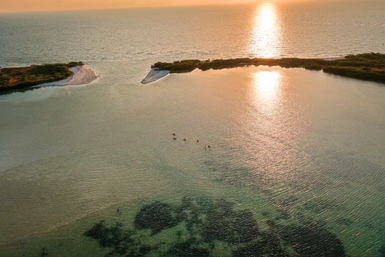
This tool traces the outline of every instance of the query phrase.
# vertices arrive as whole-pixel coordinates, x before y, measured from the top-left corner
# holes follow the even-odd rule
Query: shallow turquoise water
[[[4,116],[1,136],[3,165],[8,166],[1,173],[2,238],[12,241],[61,226],[113,205],[136,199],[149,199],[168,194],[188,195],[194,192],[210,193],[238,203],[243,208],[255,208],[259,214],[268,209],[282,210],[290,214],[294,221],[302,217],[310,220],[326,222],[327,226],[341,238],[348,252],[354,256],[376,256],[375,252],[382,245],[384,228],[384,140],[385,136],[383,111],[385,89],[382,85],[342,78],[303,69],[256,68],[203,72],[170,76],[155,84],[138,86],[121,83],[109,86],[101,79],[92,85],[80,87],[47,88],[2,97],[1,107],[4,112],[12,115]],[[172,133],[176,133],[177,141],[172,140]],[[212,150],[203,149],[209,143]],[[264,199],[262,206],[258,199]]]

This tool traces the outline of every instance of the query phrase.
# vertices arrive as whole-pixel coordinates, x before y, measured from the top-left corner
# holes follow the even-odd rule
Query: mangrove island
[[[0,69],[0,93],[8,93],[16,91],[22,91],[38,87],[43,84],[55,82],[69,79],[70,81],[65,81],[60,85],[74,84],[70,80],[74,75],[79,73],[82,78],[77,78],[77,82],[88,83],[96,78],[95,74],[92,70],[83,68],[84,64],[83,62],[71,62],[66,64],[62,63],[38,65],[33,65],[26,67],[8,67]]]
[[[385,54],[375,53],[363,53],[365,54],[348,55],[343,58],[335,59],[300,58],[282,58],[278,59],[264,58],[243,58],[229,59],[203,60],[183,60],[170,63],[164,62],[158,62],[151,66],[152,70],[163,71],[168,71],[171,73],[183,73],[190,72],[196,69],[204,71],[211,69],[220,69],[241,67],[248,66],[258,66],[262,65],[267,66],[279,66],[285,68],[304,68],[310,70],[316,70],[331,74],[368,81],[380,82],[385,84]]]

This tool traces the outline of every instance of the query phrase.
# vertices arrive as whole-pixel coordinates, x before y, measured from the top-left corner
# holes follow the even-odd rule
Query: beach
[[[98,78],[98,77],[95,72],[95,71],[90,68],[82,66],[71,67],[70,69],[73,74],[69,77],[63,80],[40,84],[33,87],[37,87],[35,88],[50,86],[57,86],[76,85],[81,85],[88,84],[92,82]]]
[[[155,82],[167,76],[170,72],[166,70],[151,69],[149,73],[146,76],[141,82],[143,84],[147,84]]]

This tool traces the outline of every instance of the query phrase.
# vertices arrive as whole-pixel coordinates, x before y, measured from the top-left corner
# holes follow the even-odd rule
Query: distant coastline
[[[25,67],[6,67],[0,69],[0,94],[5,94],[20,91],[24,91],[49,86],[81,85],[90,83],[98,77],[92,69],[84,67],[84,63],[80,62],[71,62],[67,64],[57,63],[59,64],[53,64],[33,65]]]
[[[363,53],[365,54],[349,55],[339,59],[316,59],[294,58],[269,59],[263,58],[244,58],[228,59],[206,60],[183,60],[170,63],[164,62],[158,62],[153,65],[151,71],[144,81],[150,80],[153,82],[163,76],[150,77],[151,73],[156,75],[163,71],[163,74],[174,73],[186,73],[198,69],[204,71],[212,69],[220,69],[241,67],[248,66],[258,66],[262,65],[267,66],[279,66],[285,68],[302,68],[310,70],[316,70],[331,74],[363,80],[377,82],[385,84],[385,54],[375,53]]]

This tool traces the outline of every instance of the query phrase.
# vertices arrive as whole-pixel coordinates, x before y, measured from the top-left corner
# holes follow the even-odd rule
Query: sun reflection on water
[[[274,105],[277,100],[281,81],[280,73],[276,71],[259,71],[254,74],[254,88],[256,95],[257,100],[263,108],[270,110]]]
[[[249,50],[252,56],[267,58],[276,57],[279,55],[279,51],[278,47],[279,43],[279,37],[280,33],[277,19],[276,10],[274,5],[270,3],[266,3],[261,5],[257,8],[254,22],[253,31],[250,43]]]

